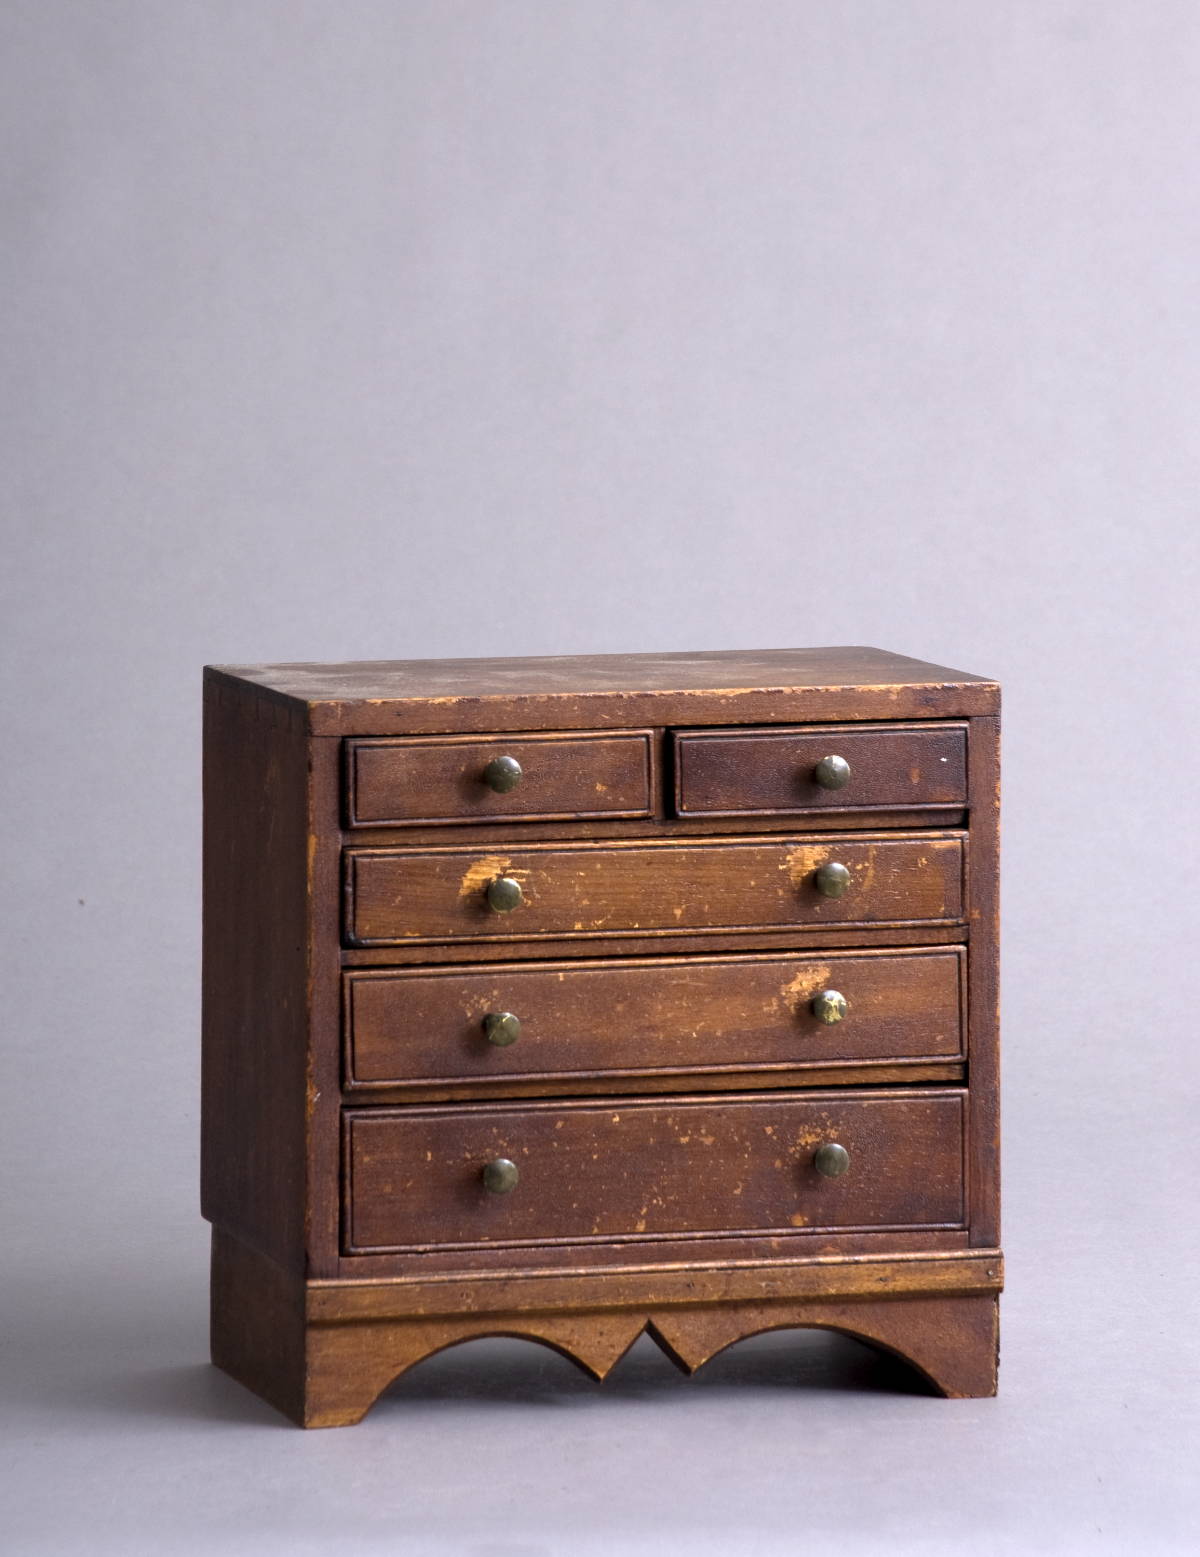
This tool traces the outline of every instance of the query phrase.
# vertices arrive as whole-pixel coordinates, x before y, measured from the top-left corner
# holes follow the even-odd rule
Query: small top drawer
[[[604,817],[644,817],[652,814],[651,734],[648,730],[615,733],[523,734],[517,736],[353,739],[346,741],[346,815],[349,828],[482,822],[497,820],[541,820]]]
[[[866,724],[778,728],[677,731],[674,737],[676,812],[681,816],[790,815],[808,812],[906,811],[928,808],[962,808],[966,802],[966,726],[962,724]]]

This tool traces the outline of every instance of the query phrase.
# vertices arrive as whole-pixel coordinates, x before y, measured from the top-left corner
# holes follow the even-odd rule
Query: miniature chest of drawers
[[[212,1355],[217,1364],[305,1426],[353,1423],[405,1368],[455,1341],[498,1334],[542,1341],[601,1378],[644,1330],[687,1371],[746,1334],[799,1325],[837,1329],[906,1359],[946,1396],[995,1392],[999,1293],[997,1027],[998,686],[992,681],[869,648],[210,668],[205,673],[202,1210],[212,1224]]]

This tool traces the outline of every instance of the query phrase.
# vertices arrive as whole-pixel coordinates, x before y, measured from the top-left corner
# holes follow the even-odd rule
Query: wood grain
[[[204,689],[204,881],[201,1108],[201,1204],[203,1215],[284,1263],[303,1267],[305,1254],[306,1079],[308,1047],[308,789],[307,738],[301,719],[253,695],[209,678]]]
[[[507,1279],[483,1284],[390,1282],[302,1282],[233,1238],[213,1232],[213,1353],[216,1363],[302,1426],[325,1427],[357,1423],[398,1375],[447,1346],[497,1334],[532,1340],[556,1349],[599,1380],[606,1376],[640,1335],[648,1333],[680,1368],[689,1373],[738,1340],[769,1330],[808,1327],[835,1329],[906,1360],[936,1389],[952,1398],[994,1394],[998,1353],[997,1296],[1003,1273],[998,1252],[845,1262],[824,1267],[813,1262],[779,1262],[646,1274],[616,1272]]]
[[[402,1274],[375,1280],[340,1278],[310,1280],[304,1285],[304,1312],[308,1323],[555,1311],[577,1302],[588,1308],[677,1306],[699,1303],[924,1296],[941,1297],[999,1293],[1004,1283],[1001,1251],[963,1247],[814,1256],[810,1246],[792,1247],[771,1257],[693,1251],[689,1260],[673,1263],[638,1261],[600,1270],[593,1263],[593,1250],[584,1251],[585,1264],[553,1270],[488,1270],[466,1283],[459,1272],[429,1274],[427,1261],[411,1262]]]
[[[688,1370],[745,1334],[790,1325],[830,1325],[906,1357],[946,1394],[983,1395],[995,1390],[999,1203],[997,944],[999,688],[993,682],[871,649],[211,668],[206,672],[202,1209],[213,1224],[213,1360],[296,1420],[315,1426],[357,1420],[392,1377],[445,1345],[483,1335],[523,1335],[559,1349],[599,1378],[643,1332]],[[510,796],[480,795],[476,772],[498,749],[516,752],[526,775]],[[815,794],[804,776],[828,745],[852,763],[849,790]],[[492,1154],[518,1161],[522,1179],[511,1195],[480,1197],[478,1170]],[[506,917],[484,907],[486,880],[501,870],[520,878],[526,900]],[[509,1050],[481,1043],[482,1014],[516,1007],[523,1034]],[[812,1153],[832,1133],[852,1154],[848,1176],[816,1182]],[[827,982],[851,1001],[842,1025],[817,1024],[807,1002]],[[852,869],[849,893],[823,899],[811,877],[831,857]]]
[[[865,811],[883,813],[929,807],[954,810],[966,804],[966,724],[884,725],[799,727],[767,731],[755,730],[681,731],[674,734],[675,810],[680,816],[787,815]],[[823,788],[814,776],[818,763],[833,753],[849,762],[850,778],[841,789]]]
[[[571,1312],[522,1317],[488,1316],[449,1322],[411,1320],[377,1326],[368,1335],[361,1326],[319,1326],[309,1332],[308,1389],[303,1425],[310,1427],[344,1426],[360,1421],[381,1393],[412,1366],[445,1347],[484,1336],[501,1335],[538,1342],[560,1353],[598,1381],[604,1379],[644,1332],[687,1374],[738,1341],[766,1331],[810,1327],[840,1332],[906,1361],[937,1393],[953,1399],[995,1395],[998,1353],[998,1305],[995,1296],[979,1295],[966,1298],[727,1305],[717,1309],[700,1308],[634,1313],[593,1312],[576,1306]]]
[[[973,868],[970,874],[968,905],[970,942],[968,1019],[970,1024],[972,1108],[968,1148],[968,1166],[972,1211],[972,1242],[994,1248],[999,1242],[1000,1175],[999,918],[1000,732],[997,718],[983,718],[973,722],[971,752],[971,827]]]
[[[300,664],[209,667],[214,674],[255,685],[264,696],[295,707],[314,734],[365,735],[632,728],[648,726],[754,724],[958,717],[997,712],[999,690],[991,680],[866,646],[745,651],[349,663],[340,665]]]
[[[444,970],[348,970],[345,976],[346,1091],[367,1096],[415,1085],[504,1089],[520,1082],[564,1085],[622,1075],[680,1085],[699,1072],[744,1074],[761,1069],[801,1070],[870,1061],[959,1059],[962,1053],[963,948],[812,955],[693,957],[511,964]],[[513,1012],[521,1023],[518,1041],[499,1048],[485,1037],[484,1019],[488,1012]],[[846,1018],[828,1026],[813,1013],[813,997],[833,987],[848,1001]]]
[[[926,834],[899,838],[821,835],[800,839],[714,841],[687,844],[653,841],[518,847],[502,851],[346,849],[346,932],[350,945],[366,946],[408,942],[495,941],[559,936],[602,937],[632,933],[655,936],[734,929],[956,921],[962,914],[963,839],[959,836]],[[498,915],[487,906],[486,886],[499,875],[519,880],[525,899],[515,911]],[[836,860],[851,872],[851,884],[841,898],[822,896],[815,883],[818,867]]]
[[[654,761],[658,743],[650,731],[606,735],[552,734],[486,739],[477,737],[353,740],[346,742],[347,824],[352,828],[486,822],[650,816],[655,806]],[[506,755],[518,761],[523,773],[515,790],[497,794],[482,777],[489,762]]]
[[[823,1229],[960,1226],[964,1215],[962,1169],[965,1094],[949,1090],[853,1094],[835,1092],[668,1099],[350,1110],[346,1114],[346,1216],[348,1252],[484,1245],[663,1239],[705,1234],[803,1233]],[[510,1194],[490,1194],[480,1178],[485,1162],[508,1158],[520,1169],[520,1182]],[[850,1170],[836,1179],[822,1177],[813,1164],[819,1146],[835,1141],[850,1152]]]
[[[470,941],[390,943],[367,947],[342,945],[342,966],[392,968],[552,959],[583,962],[618,957],[637,957],[654,952],[677,955],[747,952],[811,952],[822,955],[833,949],[918,948],[961,944],[967,934],[962,918],[957,920],[843,925],[797,923],[772,929],[700,929],[687,933],[653,936],[634,930],[603,937],[564,935]]]

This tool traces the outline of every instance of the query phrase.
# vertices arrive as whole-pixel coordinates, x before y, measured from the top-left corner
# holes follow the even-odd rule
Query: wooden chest
[[[208,668],[205,678],[202,1212],[213,1223],[212,1354],[216,1363],[306,1426],[353,1423],[403,1369],[456,1340],[499,1334],[538,1339],[602,1377],[645,1329],[687,1371],[743,1335],[786,1326],[833,1327],[904,1357],[951,1397],[995,1392],[999,1287],[997,1035],[998,688],[994,682],[873,649],[840,648],[753,652]]]

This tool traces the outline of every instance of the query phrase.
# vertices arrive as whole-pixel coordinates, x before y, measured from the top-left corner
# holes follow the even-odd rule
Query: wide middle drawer
[[[958,833],[925,833],[882,837],[741,838],[700,842],[648,841],[536,845],[504,853],[435,848],[422,850],[350,848],[345,851],[345,935],[352,946],[464,940],[485,941],[670,934],[805,927],[954,922],[962,917],[964,840]],[[505,910],[496,910],[496,885],[503,883]]]
[[[962,948],[634,959],[593,962],[494,964],[476,968],[358,969],[345,973],[345,1085],[353,1093],[437,1085],[453,1088],[598,1077],[736,1073],[893,1062],[944,1061],[962,1057],[963,949]]]

